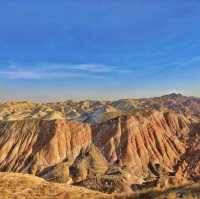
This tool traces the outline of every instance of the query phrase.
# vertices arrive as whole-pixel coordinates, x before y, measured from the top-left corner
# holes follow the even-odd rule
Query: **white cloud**
[[[80,75],[73,73],[54,73],[31,71],[11,71],[7,70],[9,71],[0,71],[0,76],[2,76],[9,79],[52,79],[61,78],[72,77],[76,77]]]
[[[79,70],[87,72],[98,73],[105,73],[112,72],[113,70],[113,68],[111,66],[99,64],[81,64],[79,65],[72,65],[71,68],[75,70]]]
[[[82,77],[87,76],[94,77],[98,77],[102,75],[109,74],[118,74],[130,72],[129,70],[122,70],[116,67],[108,65],[100,64],[66,64],[46,63],[40,63],[32,65],[27,65],[11,64],[5,67],[4,65],[4,69],[0,69],[0,77],[11,79],[52,79],[63,78],[72,77],[70,78],[77,77]]]

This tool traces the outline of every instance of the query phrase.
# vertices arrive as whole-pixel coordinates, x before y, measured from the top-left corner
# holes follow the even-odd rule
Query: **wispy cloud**
[[[185,82],[190,80],[194,80],[198,75],[200,71],[200,56],[198,55],[189,57],[185,58],[180,59],[182,60],[177,60],[170,63],[163,64],[161,68],[161,66],[158,66],[158,71],[157,69],[156,74],[153,75],[157,77],[161,77],[159,78],[165,80],[169,81],[167,80],[173,81],[171,80],[176,80],[176,82]]]
[[[188,58],[184,58],[186,59],[180,61],[176,61],[170,64],[171,67],[172,65],[171,69],[174,71],[178,71],[183,73],[186,72],[186,73],[191,70],[193,71],[198,68],[199,70],[200,66],[200,56],[198,55]]]
[[[113,72],[117,69],[114,69],[114,68],[110,66],[110,68],[108,65],[98,64],[83,64],[79,65],[75,65],[71,66],[72,69],[77,70],[88,72],[97,73],[105,73],[112,72],[113,70]]]
[[[124,70],[110,65],[98,64],[67,64],[47,63],[40,63],[36,64],[28,65],[11,64],[7,66],[4,66],[3,69],[0,69],[0,77],[6,78],[9,79],[28,79],[32,80],[37,79],[51,79],[80,77],[88,76],[93,77],[98,77],[102,75],[117,74],[126,73],[131,71],[127,70]]]
[[[48,71],[57,70],[71,70],[76,72],[80,72],[97,73],[107,73],[112,72],[117,70],[116,67],[110,65],[100,64],[65,64],[47,63],[42,63],[37,65],[39,66],[45,70],[46,68]]]
[[[200,64],[200,56],[195,56],[187,60],[183,63],[183,66],[187,66],[196,64]]]
[[[24,71],[17,71],[11,70],[13,71],[6,70],[8,71],[0,71],[0,76],[10,79],[53,79],[60,78],[73,77],[77,77],[80,75],[73,73],[52,73],[36,71],[32,70]]]

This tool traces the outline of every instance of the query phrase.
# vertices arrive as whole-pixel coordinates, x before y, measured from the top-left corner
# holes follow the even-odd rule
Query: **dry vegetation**
[[[198,183],[191,185],[187,185],[179,187],[168,188],[167,190],[163,190],[156,188],[142,191],[127,195],[128,194],[114,194],[110,195],[97,192],[93,191],[83,188],[62,184],[46,182],[46,181],[40,178],[33,176],[25,174],[11,173],[0,173],[0,199],[152,199],[174,199],[178,198],[189,199],[196,199],[200,198],[200,184]]]
[[[52,183],[46,181],[40,178],[33,176],[25,174],[13,173],[1,173],[0,176],[0,199],[77,199],[79,198],[84,199],[97,198],[102,199],[106,198],[107,195],[101,193],[88,190],[84,188],[77,187],[64,184]]]

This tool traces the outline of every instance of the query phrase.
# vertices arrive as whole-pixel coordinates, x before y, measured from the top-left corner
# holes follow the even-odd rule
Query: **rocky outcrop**
[[[55,171],[63,176],[62,171],[71,166],[71,172],[75,168],[80,167],[80,179],[84,180],[89,177],[95,176],[99,173],[104,174],[108,168],[108,164],[122,168],[126,168],[129,174],[125,177],[128,184],[140,183],[144,182],[148,179],[159,177],[160,172],[174,173],[174,167],[186,149],[185,143],[181,141],[181,137],[189,132],[189,122],[182,116],[174,113],[154,111],[146,115],[132,116],[121,116],[100,124],[93,125],[64,120],[52,120],[48,121],[40,120],[29,120],[2,122],[0,124],[0,171],[27,172],[46,177],[50,179],[55,177]]]
[[[75,183],[88,179],[86,178],[91,178],[91,177],[104,174],[107,171],[108,167],[108,163],[105,159],[102,154],[97,147],[92,144],[91,144],[86,147],[82,148],[79,155],[78,155],[73,163],[70,167],[70,173]]]
[[[172,173],[174,172],[173,168],[179,160],[181,155],[185,152],[185,145],[178,137],[190,131],[187,125],[188,121],[183,117],[174,113],[164,113],[156,112],[147,117],[142,116],[138,117],[129,116],[120,117],[109,121],[100,125],[96,125],[93,129],[93,141],[98,147],[109,162],[113,164],[117,164],[120,166],[127,166],[130,172],[130,179],[131,183],[140,183],[147,178],[158,176],[160,171],[156,170],[161,169],[166,172]]]
[[[179,165],[178,172],[177,172],[180,178],[181,175],[181,178],[185,180],[185,179],[195,181],[199,181],[200,179],[200,124],[199,122],[197,123],[192,123],[191,126],[191,130],[187,137],[186,144],[187,148],[186,149],[186,153],[183,154],[181,158],[181,161]]]
[[[40,172],[44,169],[50,166],[66,161],[71,158],[72,159],[77,156],[82,148],[90,143],[91,143],[91,130],[88,124],[77,123],[64,120],[45,121],[37,120],[24,120],[20,121],[0,122],[0,170],[5,171],[24,172],[36,174]]]
[[[93,189],[106,192],[120,191],[130,191],[130,188],[145,186],[154,186],[158,184],[162,186],[166,182],[181,183],[187,180],[195,181],[200,179],[200,158],[199,153],[200,149],[199,142],[200,123],[198,117],[198,108],[195,113],[195,107],[198,106],[198,99],[191,105],[191,98],[185,98],[180,95],[173,95],[160,98],[138,100],[124,100],[113,102],[82,102],[75,104],[72,102],[68,102],[60,104],[32,105],[27,105],[26,101],[19,106],[16,104],[8,104],[3,109],[0,105],[0,113],[4,118],[0,123],[0,171],[31,173],[50,181],[73,183]],[[23,117],[12,119],[4,119],[12,116],[12,114],[7,114],[5,109],[13,111],[16,116],[19,110],[23,112]],[[66,112],[79,117],[80,121],[64,119],[66,116]],[[24,109],[34,112],[34,118],[25,117],[25,113]],[[56,118],[62,111],[62,117]],[[42,118],[38,118],[39,112]],[[183,111],[184,103],[186,107]],[[179,107],[183,107],[178,112]],[[187,112],[191,106],[191,111]]]

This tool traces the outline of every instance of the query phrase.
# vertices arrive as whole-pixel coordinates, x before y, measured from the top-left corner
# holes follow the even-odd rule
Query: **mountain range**
[[[5,102],[0,104],[0,169],[1,175],[12,175],[12,179],[23,178],[23,175],[32,174],[30,178],[34,178],[46,183],[60,183],[60,186],[67,186],[75,190],[82,189],[95,193],[92,198],[99,197],[110,197],[114,194],[125,193],[124,197],[128,197],[136,192],[151,189],[159,189],[166,190],[171,187],[186,186],[190,185],[200,187],[195,184],[200,180],[200,98],[194,97],[187,97],[180,94],[173,93],[161,97],[137,99],[124,99],[112,101],[93,101],[87,100],[78,102],[70,101],[48,103],[16,102]],[[0,183],[0,187],[5,185]]]

